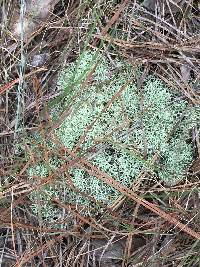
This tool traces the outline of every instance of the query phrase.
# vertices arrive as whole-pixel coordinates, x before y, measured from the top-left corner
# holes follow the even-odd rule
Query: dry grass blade
[[[21,78],[18,78],[4,85],[0,88],[0,95],[9,90],[16,84],[19,83],[20,79]],[[40,71],[44,71],[47,69],[43,68],[39,68],[41,69],[36,69],[38,70],[33,71],[30,73],[26,74],[24,78],[27,78],[36,74],[37,73],[42,72]]]
[[[126,0],[121,2],[123,3],[121,4],[116,12],[107,24],[102,30],[101,32],[101,36],[104,36],[112,26],[118,19],[120,15],[120,12],[121,14],[124,10],[129,1],[130,0]]]
[[[57,242],[61,242],[63,238],[64,237],[67,235],[61,235],[59,236],[54,238],[54,240],[52,240],[43,245],[37,249],[37,250],[27,254],[26,252],[24,256],[25,257],[23,257],[17,261],[16,266],[17,267],[22,267],[34,257],[36,256],[45,250],[46,251],[48,251],[52,245],[53,245]]]

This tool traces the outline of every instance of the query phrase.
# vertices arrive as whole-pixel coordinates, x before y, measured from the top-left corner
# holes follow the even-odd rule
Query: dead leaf
[[[50,58],[50,54],[48,53],[44,53],[42,54],[38,54],[34,55],[31,61],[31,67],[40,67],[44,65]]]
[[[160,1],[154,0],[144,0],[142,4],[142,6],[146,8],[151,11],[155,11],[155,9],[158,3],[159,3],[160,8],[161,7],[165,7],[165,14],[176,13],[181,11],[181,6],[183,5],[184,1],[182,0],[174,0],[172,4],[172,1],[169,1],[169,8],[166,2],[165,4],[163,1],[158,2]]]
[[[189,68],[186,64],[182,64],[184,65],[181,65],[180,69],[183,80],[187,82],[190,78],[190,70],[191,72],[190,66]]]
[[[31,1],[27,1],[26,5],[25,6],[25,14],[22,22],[20,15],[20,10],[16,11],[13,17],[13,20],[11,24],[11,30],[13,34],[16,38],[20,38],[18,37],[21,36],[23,30],[23,35],[25,40],[29,38],[33,32],[37,30],[41,25],[41,22],[45,21],[54,7],[58,1],[59,0],[43,0],[45,1],[37,0],[33,0]]]
[[[190,171],[191,171],[193,175],[195,175],[199,173],[200,173],[200,158],[197,158],[193,163],[190,169]]]

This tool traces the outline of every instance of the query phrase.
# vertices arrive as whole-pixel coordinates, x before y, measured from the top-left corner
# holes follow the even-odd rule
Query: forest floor
[[[64,216],[59,228],[44,223],[41,217],[34,214],[31,208],[31,199],[29,195],[35,188],[31,187],[26,171],[34,157],[29,150],[30,145],[26,144],[26,150],[31,153],[29,161],[20,150],[20,145],[27,133],[40,131],[47,121],[43,112],[50,101],[58,97],[57,82],[60,69],[77,59],[83,48],[94,49],[101,47],[109,55],[122,58],[134,66],[145,69],[145,72],[156,76],[172,88],[176,88],[191,105],[200,105],[200,5],[198,0],[158,0],[90,1],[66,0],[26,1],[2,0],[0,14],[1,35],[0,92],[0,238],[0,267],[13,266],[75,266],[94,266],[117,267],[121,266],[176,267],[200,267],[200,216],[199,183],[200,165],[200,141],[197,133],[194,141],[196,151],[186,179],[175,186],[168,187],[161,183],[145,180],[139,180],[131,198],[121,198],[113,208],[104,207],[103,212],[93,217],[84,217],[76,205],[62,205]],[[61,205],[53,199],[55,205]],[[193,131],[198,133],[198,128]]]

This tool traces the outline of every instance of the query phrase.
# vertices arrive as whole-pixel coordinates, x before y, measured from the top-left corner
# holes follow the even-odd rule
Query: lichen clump
[[[190,106],[187,101],[182,99],[177,92],[169,88],[160,80],[150,75],[139,89],[135,80],[139,77],[139,73],[135,75],[130,65],[115,59],[111,61],[101,54],[88,51],[83,53],[77,61],[68,65],[60,74],[58,84],[61,92],[65,97],[63,101],[55,106],[51,112],[52,120],[58,120],[61,112],[67,109],[73,99],[71,111],[54,133],[63,145],[72,151],[78,145],[78,152],[91,163],[129,188],[135,180],[143,173],[168,185],[173,185],[184,179],[187,169],[193,158],[194,148],[190,140],[191,130],[198,122],[199,108]],[[70,171],[74,185],[81,191],[88,194],[105,203],[111,203],[119,196],[119,192],[81,169],[73,167]],[[81,204],[85,201],[82,196],[69,193],[69,201],[76,201]],[[31,169],[31,175],[35,174],[36,166]],[[51,186],[50,191],[52,195],[53,186]]]

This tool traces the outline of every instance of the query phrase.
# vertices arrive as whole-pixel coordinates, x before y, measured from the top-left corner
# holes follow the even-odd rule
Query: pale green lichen
[[[120,61],[113,61],[114,65],[105,57],[91,52],[84,52],[76,63],[72,63],[60,73],[58,84],[61,94],[65,94],[65,101],[54,107],[51,113],[53,120],[58,120],[60,111],[67,108],[72,98],[81,90],[83,91],[74,99],[70,113],[54,133],[65,147],[72,149],[76,146],[81,136],[85,135],[84,139],[80,146],[80,155],[84,155],[87,160],[126,186],[130,187],[134,180],[144,171],[151,174],[151,176],[172,186],[185,178],[187,169],[193,158],[194,148],[190,140],[191,128],[197,125],[200,112],[200,107],[191,107],[186,100],[181,99],[178,93],[170,89],[160,80],[152,76],[147,78],[141,89],[137,88],[133,73],[130,66]],[[75,186],[81,191],[88,194],[105,203],[111,203],[120,194],[116,190],[80,169],[71,167],[70,171]],[[68,202],[76,201],[81,204],[85,203],[84,198],[68,189]],[[29,172],[31,178],[35,172],[41,176],[45,176],[45,163],[41,163],[44,169],[37,172],[38,166],[33,166]],[[105,111],[106,104],[121,90],[124,85],[124,89]],[[52,195],[57,196],[57,190],[52,187],[43,189]],[[94,67],[94,72],[87,84],[82,88],[84,82]],[[64,187],[67,192],[67,185],[62,178],[60,182],[60,192]],[[151,161],[156,154],[157,161]]]

